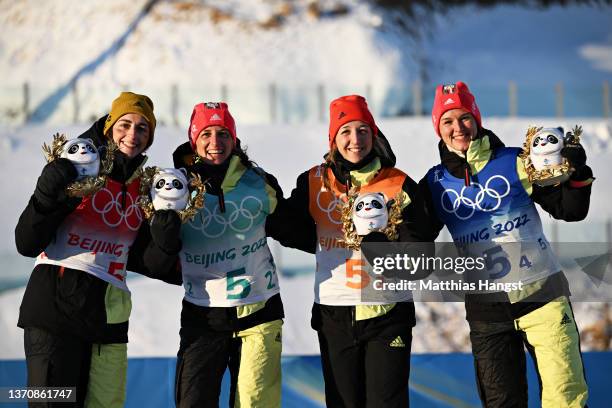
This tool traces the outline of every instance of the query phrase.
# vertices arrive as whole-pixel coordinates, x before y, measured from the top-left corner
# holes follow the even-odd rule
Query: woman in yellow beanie
[[[21,306],[18,325],[24,329],[24,343],[28,375],[28,386],[49,387],[76,387],[76,405],[92,407],[123,407],[125,399],[128,321],[131,309],[130,293],[125,280],[127,269],[157,278],[171,268],[155,255],[161,251],[172,253],[180,250],[180,219],[174,211],[157,211],[150,225],[144,221],[137,203],[140,181],[138,169],[144,164],[146,157],[142,154],[153,142],[156,121],[151,100],[147,96],[123,91],[113,102],[110,113],[97,121],[78,138],[90,139],[103,153],[111,140],[119,146],[113,157],[113,167],[103,186],[94,193],[83,198],[70,197],[65,188],[77,179],[77,169],[68,159],[58,158],[47,164],[38,179],[34,193],[19,220],[15,233],[17,249],[23,256],[36,257],[35,266],[28,283]]]

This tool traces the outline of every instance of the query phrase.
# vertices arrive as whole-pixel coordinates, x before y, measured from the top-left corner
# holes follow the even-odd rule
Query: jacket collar
[[[470,175],[475,175],[484,168],[491,158],[493,151],[505,145],[492,131],[482,128],[478,136],[470,144],[466,153],[463,157],[451,150],[440,140],[438,145],[441,161],[445,168],[454,176],[460,178],[464,178],[467,170]]]
[[[226,194],[234,189],[237,185],[240,179],[246,171],[247,169],[241,161],[239,157],[235,155],[232,155],[229,161],[229,165],[222,183],[221,187],[224,193]]]

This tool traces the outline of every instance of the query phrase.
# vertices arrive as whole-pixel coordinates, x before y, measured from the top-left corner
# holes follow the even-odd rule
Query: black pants
[[[527,407],[528,398],[527,391],[526,363],[523,333],[514,330],[514,320],[504,322],[470,322],[470,334],[479,394],[484,407]]]
[[[181,408],[192,407],[218,407],[222,378],[226,368],[230,370],[231,384],[229,406],[233,408],[236,404],[251,407],[281,408],[281,370],[280,366],[282,321],[278,320],[263,323],[239,332],[181,329],[181,346],[178,354],[175,389],[176,405]]]
[[[45,330],[26,326],[24,330],[24,347],[26,356],[27,372],[27,386],[32,387],[76,387],[77,403],[49,403],[45,402],[29,403],[30,407],[51,407],[72,406],[83,407],[88,385],[91,356],[92,344],[78,339],[73,336],[57,336]]]
[[[325,384],[326,403],[328,407],[408,407],[408,384],[412,335],[415,317],[413,303],[399,303],[385,315],[356,322],[354,318],[355,306],[329,306],[315,304],[313,308],[312,326],[318,333]]]
[[[177,358],[177,363],[175,385],[175,401],[177,407],[218,407],[223,375],[228,365],[232,369],[237,365],[233,362],[239,358],[239,339],[232,339],[231,333],[212,331],[204,334],[189,330],[181,329],[181,343]]]
[[[585,406],[588,396],[588,391],[580,352],[579,335],[569,302],[563,298],[544,304],[539,308],[525,315],[512,320],[497,322],[469,321],[471,342],[476,372],[479,395],[484,406],[488,408],[528,407],[528,394],[526,374],[526,359],[524,350],[526,347],[534,362],[539,381],[541,405],[547,407]]]

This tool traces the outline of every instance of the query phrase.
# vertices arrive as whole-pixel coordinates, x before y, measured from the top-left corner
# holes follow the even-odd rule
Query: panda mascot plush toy
[[[67,141],[64,145],[60,157],[68,159],[75,167],[78,173],[77,181],[89,176],[97,178],[100,168],[100,156],[98,150],[91,139],[83,139],[78,138]]]
[[[561,151],[564,146],[564,134],[562,128],[543,128],[534,135],[531,141],[530,157],[535,169],[539,171],[544,170],[553,166],[558,166],[562,164],[563,158],[561,155]]]
[[[526,137],[522,151],[519,155],[523,162],[525,169],[530,182],[542,186],[554,185],[566,181],[574,170],[570,166],[569,162],[561,153],[564,147],[579,144],[582,133],[582,126],[576,125],[571,131],[564,133],[563,127],[553,127],[549,128],[530,126],[527,130]]]
[[[368,234],[373,231],[380,231],[387,227],[389,216],[387,206],[387,201],[382,193],[367,193],[358,196],[355,201],[352,220],[353,220],[357,234],[363,236]]]
[[[362,238],[372,232],[382,232],[390,242],[398,239],[398,232],[397,228],[402,222],[402,210],[406,197],[404,192],[400,192],[397,196],[392,199],[388,199],[382,192],[368,192],[360,193],[353,188],[348,195],[347,201],[342,205],[341,212],[341,217],[342,229],[344,237],[342,240],[346,248],[354,250],[360,250]]]
[[[153,179],[152,186],[150,191],[152,203],[155,210],[169,210],[182,211],[187,207],[189,199],[189,183],[187,178],[186,169],[165,168],[159,170]]]

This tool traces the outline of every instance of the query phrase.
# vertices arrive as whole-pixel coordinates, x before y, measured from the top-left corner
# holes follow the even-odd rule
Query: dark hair
[[[232,154],[238,156],[241,162],[246,168],[250,169],[258,167],[256,163],[249,158],[247,152],[247,147],[242,147],[240,139],[236,138],[236,142],[232,151]]]
[[[237,156],[242,164],[248,169],[252,169],[256,173],[263,178],[266,183],[270,184],[265,172],[257,163],[250,159],[247,153],[247,147],[242,147],[241,141],[237,137],[235,145],[232,151],[232,154]]]

